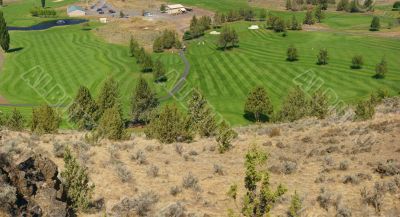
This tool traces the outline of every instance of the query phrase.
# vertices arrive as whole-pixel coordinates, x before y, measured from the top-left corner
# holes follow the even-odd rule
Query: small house
[[[76,17],[85,16],[86,14],[85,10],[81,7],[73,5],[67,8],[67,13],[69,17]]]
[[[187,12],[186,8],[183,5],[179,4],[175,4],[171,5],[167,5],[166,8],[166,12],[169,14],[181,14]]]

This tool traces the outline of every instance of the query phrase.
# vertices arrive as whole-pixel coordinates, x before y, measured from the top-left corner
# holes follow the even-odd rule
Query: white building
[[[186,12],[187,11],[185,7],[183,5],[179,4],[174,4],[172,5],[167,5],[166,8],[166,12],[169,14],[181,14]]]
[[[76,17],[85,16],[86,14],[85,10],[82,8],[78,6],[72,5],[67,8],[67,13],[69,17]]]

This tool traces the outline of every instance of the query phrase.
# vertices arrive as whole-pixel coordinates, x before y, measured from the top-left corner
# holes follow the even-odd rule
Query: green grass
[[[128,114],[130,98],[139,76],[143,76],[150,81],[152,77],[151,73],[146,74],[140,73],[140,67],[136,64],[135,59],[128,56],[127,47],[107,43],[98,38],[90,31],[83,30],[81,26],[58,27],[43,31],[22,32],[14,31],[10,32],[12,40],[11,48],[22,48],[22,50],[6,54],[3,69],[0,75],[0,94],[13,104],[32,104],[36,105],[45,103],[47,99],[50,104],[54,104],[59,103],[62,94],[59,94],[51,88],[57,88],[56,84],[65,92],[68,97],[65,103],[70,103],[69,99],[74,97],[79,85],[84,85],[92,90],[92,94],[96,96],[102,83],[108,76],[112,76],[119,81],[121,96],[121,100],[124,106],[125,113]],[[175,70],[182,74],[183,65],[178,55],[174,54],[162,54],[154,57],[159,58],[165,63],[168,70]],[[51,79],[51,83],[39,82],[45,85],[39,85],[34,88],[28,84],[35,79],[39,79],[38,75],[32,73],[41,71]],[[165,92],[161,87],[157,86],[157,90],[162,94]],[[29,76],[29,80],[24,74],[28,72]],[[2,110],[11,110],[7,107]],[[23,112],[28,115],[31,112]],[[54,98],[54,100],[48,100]]]
[[[268,91],[276,108],[277,108],[290,89],[294,86],[293,79],[300,74],[310,70],[314,71],[318,77],[323,80],[323,88],[333,90],[343,100],[347,103],[352,103],[360,98],[365,97],[372,91],[379,88],[388,88],[392,94],[397,94],[400,90],[400,63],[398,59],[400,52],[400,40],[326,32],[289,32],[287,37],[283,37],[279,34],[266,30],[248,30],[249,23],[241,22],[234,25],[240,35],[240,47],[229,51],[223,52],[216,49],[216,42],[217,36],[207,35],[201,39],[193,41],[189,44],[188,57],[192,65],[192,70],[189,77],[190,86],[199,87],[204,93],[218,112],[234,124],[244,124],[248,123],[243,117],[243,105],[248,92],[256,85],[264,86]],[[389,72],[385,79],[378,80],[373,78],[375,66],[384,55],[389,63]],[[328,48],[330,60],[328,65],[324,66],[315,65],[317,52],[321,48]],[[294,44],[299,50],[300,60],[296,62],[286,62],[286,51],[289,44]],[[360,54],[364,57],[365,65],[361,70],[350,70],[351,57],[356,54]],[[205,41],[204,45],[200,42]]]
[[[41,6],[40,1],[38,0],[25,0],[6,4],[2,9],[3,13],[4,11],[6,21],[9,26],[29,26],[34,25],[41,22],[53,19],[55,18],[44,18],[32,17],[30,13],[31,9],[37,6]],[[60,2],[46,1],[46,7],[52,8],[56,8],[67,5],[77,2],[77,0],[65,0]],[[59,10],[59,17],[64,17],[66,13],[65,10]]]

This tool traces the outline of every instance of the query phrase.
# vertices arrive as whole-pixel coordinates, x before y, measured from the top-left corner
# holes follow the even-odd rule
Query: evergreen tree
[[[132,118],[134,123],[143,123],[147,124],[150,120],[151,115],[157,107],[159,104],[158,100],[155,93],[151,88],[145,79],[141,78],[139,78],[139,80],[134,92],[132,99]]]
[[[213,21],[213,27],[216,28],[220,28],[222,25],[222,17],[221,13],[217,12],[214,14]]]
[[[322,12],[322,7],[323,6],[319,5],[315,8],[315,17],[318,23],[321,23],[321,21],[325,16],[323,10]]]
[[[273,30],[276,32],[285,32],[286,30],[286,26],[285,22],[282,18],[278,17],[275,21],[273,26]]]
[[[327,49],[320,49],[320,50],[317,56],[317,64],[320,65],[324,65],[328,64],[328,53]]]
[[[302,207],[302,202],[298,194],[297,195],[297,191],[295,191],[295,192],[291,199],[291,202],[288,214],[289,216],[290,217],[299,217],[302,215],[300,214]]]
[[[150,123],[145,130],[145,133],[148,138],[154,138],[159,140],[161,143],[167,143],[189,141],[193,138],[192,131],[191,131],[189,119],[185,115],[181,113],[175,105],[165,105],[161,110],[158,115],[157,115],[151,119]]]
[[[18,110],[14,108],[10,117],[8,118],[7,123],[7,127],[11,130],[15,131],[19,131],[23,130],[24,126],[24,122],[25,122],[22,115]]]
[[[268,155],[265,153],[259,150],[256,146],[252,146],[248,151],[245,157],[245,176],[244,181],[245,183],[246,193],[244,196],[242,208],[242,214],[246,217],[254,217],[269,216],[270,211],[276,202],[287,190],[280,184],[277,186],[276,190],[272,190],[270,186],[270,176],[268,172],[266,163],[268,159]]]
[[[324,119],[328,114],[329,110],[329,105],[328,100],[326,96],[321,90],[318,90],[314,92],[311,98],[310,105],[310,115],[313,116],[314,116],[320,119]]]
[[[351,2],[348,10],[352,13],[360,12],[360,10],[358,4],[358,0],[352,0]]]
[[[89,130],[93,129],[98,119],[98,117],[96,117],[96,114],[98,107],[95,101],[92,97],[90,93],[89,89],[84,86],[80,86],[77,94],[73,102],[68,109],[69,118],[73,123],[77,124],[78,128],[82,130],[84,129]]]
[[[232,140],[236,138],[237,137],[237,133],[231,128],[225,120],[224,120],[219,124],[218,128],[216,140],[218,143],[218,148],[220,153],[223,153],[227,151],[231,148],[232,145],[231,144]]]
[[[313,13],[312,10],[308,10],[306,13],[303,23],[308,25],[312,25],[316,22],[315,21],[313,17]]]
[[[132,37],[134,36],[131,36],[129,46],[129,53],[131,57],[137,56],[136,55],[139,49],[139,45],[137,41]]]
[[[200,92],[199,90],[195,89],[193,92],[192,96],[188,103],[188,117],[192,128],[199,133],[200,136],[205,137],[209,137],[214,135],[217,126],[215,118],[212,111],[205,98]]]
[[[109,108],[105,110],[99,122],[98,128],[97,128],[99,136],[103,138],[106,138],[112,140],[120,140],[124,138],[125,132],[124,127],[124,123],[123,119],[121,115],[120,109],[118,105],[117,105],[112,108]]]
[[[301,25],[297,20],[295,15],[292,16],[292,17],[290,29],[293,30],[300,30],[302,29]]]
[[[375,73],[375,78],[384,78],[388,71],[388,68],[386,59],[383,57],[380,63],[377,64],[375,69],[376,75]]]
[[[291,122],[303,118],[309,114],[309,103],[303,91],[300,87],[296,86],[296,88],[289,91],[288,95],[285,99],[282,105],[281,111],[280,111],[278,119],[282,121],[287,121]]]
[[[371,22],[370,29],[370,31],[379,31],[380,27],[380,21],[379,17],[375,16],[374,16]]]
[[[345,11],[349,10],[349,0],[340,0],[340,1],[337,5],[337,9],[335,10],[340,11]]]
[[[142,64],[145,60],[147,54],[146,53],[143,47],[141,47],[137,52],[136,57],[136,61],[138,64]]]
[[[266,91],[265,88],[261,87],[255,87],[249,94],[246,101],[244,109],[245,115],[246,116],[250,118],[256,120],[254,121],[259,122],[263,120],[268,120],[272,114],[273,112],[273,107]]]
[[[261,21],[265,21],[267,17],[267,12],[264,8],[260,10],[259,15],[259,20]]]
[[[97,99],[98,111],[97,117],[101,117],[103,114],[105,110],[112,108],[118,104],[119,94],[119,87],[117,81],[114,80],[113,77],[109,77],[104,83],[100,91],[100,93]]]
[[[363,101],[359,101],[356,106],[355,111],[355,120],[365,120],[372,119],[375,113],[376,100],[373,97],[373,95],[371,95],[371,98],[367,100]]]
[[[10,43],[10,37],[8,31],[6,22],[4,18],[4,15],[2,11],[0,11],[0,44],[2,48],[5,52],[8,52]]]
[[[167,81],[166,72],[166,70],[163,64],[160,60],[157,60],[154,64],[153,71],[153,75],[155,83],[156,82],[163,82]]]
[[[38,108],[33,109],[32,116],[32,120],[31,131],[39,134],[50,133],[55,133],[59,127],[60,122],[60,118],[56,111],[48,105],[45,105]]]
[[[45,8],[46,4],[46,0],[41,0],[41,4],[42,8]]]
[[[287,60],[290,61],[297,61],[298,59],[298,55],[297,48],[296,48],[292,45],[288,48],[287,53]]]
[[[365,8],[369,8],[374,5],[372,4],[374,3],[373,0],[365,0],[364,2],[364,6]]]
[[[363,62],[363,57],[360,55],[355,55],[354,57],[353,55],[351,68],[354,69],[358,69],[362,68]]]
[[[328,6],[328,0],[317,0],[317,4],[322,7],[320,8],[323,10],[327,10]]]
[[[286,0],[286,10],[292,10],[292,1],[290,0]]]
[[[3,6],[3,0],[0,0],[0,6]]]
[[[141,65],[142,69],[142,72],[151,72],[153,69],[153,62],[151,56],[149,54],[145,54],[143,61]]]
[[[66,148],[64,154],[64,171],[61,171],[62,183],[66,190],[68,200],[72,208],[76,211],[80,210],[84,211],[88,208],[94,192],[94,185],[90,183],[89,176],[86,168],[79,165],[78,161],[76,159],[72,154],[69,148]]]

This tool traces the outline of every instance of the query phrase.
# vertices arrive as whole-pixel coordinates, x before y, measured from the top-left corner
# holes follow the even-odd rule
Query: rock
[[[37,191],[37,192],[33,200],[41,208],[42,216],[45,217],[53,217],[66,216],[67,212],[66,211],[66,203],[61,201],[57,200],[57,192],[55,189],[51,188],[42,188]]]

